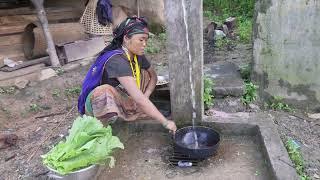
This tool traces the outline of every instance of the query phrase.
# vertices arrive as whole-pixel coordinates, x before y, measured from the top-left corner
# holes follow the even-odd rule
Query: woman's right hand
[[[167,120],[165,124],[164,123],[164,127],[168,129],[171,133],[175,134],[175,133],[177,129],[175,122],[171,120]]]

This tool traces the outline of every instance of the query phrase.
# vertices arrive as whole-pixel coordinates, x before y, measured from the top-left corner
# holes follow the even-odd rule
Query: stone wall
[[[260,96],[265,100],[273,96],[279,96],[285,98],[285,102],[300,108],[305,108],[311,110],[320,110],[320,20],[320,1],[316,0],[258,0],[256,3],[256,9],[254,25],[254,33],[253,37],[254,43],[253,56],[254,54],[253,79],[258,83]]]

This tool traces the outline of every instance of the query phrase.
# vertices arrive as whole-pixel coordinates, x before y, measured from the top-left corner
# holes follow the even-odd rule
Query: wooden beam
[[[44,8],[43,3],[44,0],[31,0],[31,1],[34,5],[36,9],[38,14],[38,18],[41,23],[43,29],[44,35],[47,41],[47,51],[50,57],[51,63],[52,66],[56,67],[61,66],[57,55],[52,37],[48,27],[48,22]]]
[[[203,91],[203,43],[202,7],[202,0],[174,0],[176,1],[166,0],[165,2],[166,26],[168,35],[167,44],[168,57],[169,61],[170,87],[170,91],[172,114],[174,120],[179,124],[191,124],[193,118],[198,122],[202,120],[204,106],[202,97]]]

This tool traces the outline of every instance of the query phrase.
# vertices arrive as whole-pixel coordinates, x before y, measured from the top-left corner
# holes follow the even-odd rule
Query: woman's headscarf
[[[124,36],[126,35],[129,37],[130,37],[135,34],[144,34],[142,33],[149,34],[148,25],[146,21],[143,17],[130,17],[125,20],[113,31],[113,35],[114,37],[110,45],[107,46],[102,52],[102,53],[108,51],[116,49],[121,48],[123,41]]]

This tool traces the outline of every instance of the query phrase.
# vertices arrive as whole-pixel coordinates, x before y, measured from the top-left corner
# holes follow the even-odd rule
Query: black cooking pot
[[[189,158],[200,159],[204,159],[209,157],[213,155],[216,151],[219,145],[220,140],[220,136],[218,132],[217,132],[213,129],[207,127],[199,126],[191,127],[193,126],[189,126],[177,130],[174,137],[174,147],[176,151],[181,153],[189,157]],[[196,148],[195,141],[195,134],[196,134],[198,142],[198,146]]]

